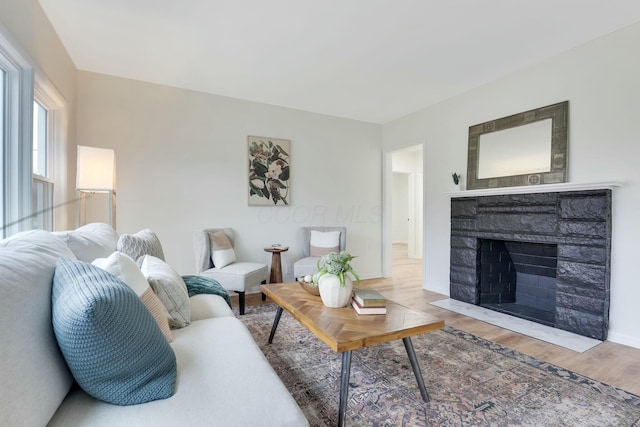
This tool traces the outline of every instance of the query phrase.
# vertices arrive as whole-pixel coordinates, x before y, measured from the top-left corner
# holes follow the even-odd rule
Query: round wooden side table
[[[270,278],[269,283],[282,283],[283,279],[282,278],[281,253],[288,251],[289,247],[287,246],[271,246],[263,249],[267,252],[272,253],[272,260],[271,265]]]

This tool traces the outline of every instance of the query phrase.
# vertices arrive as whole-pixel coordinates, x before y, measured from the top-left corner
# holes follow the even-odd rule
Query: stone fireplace
[[[606,340],[608,327],[611,232],[611,189],[597,190],[495,195],[471,197],[456,197],[451,199],[451,237],[450,298],[485,307],[600,340]]]

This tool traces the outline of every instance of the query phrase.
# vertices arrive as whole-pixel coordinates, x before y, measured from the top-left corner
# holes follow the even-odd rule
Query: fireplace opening
[[[479,305],[497,311],[510,314],[521,318],[538,322],[550,326],[555,326],[556,296],[557,245],[485,239],[479,239],[478,245],[479,253]]]

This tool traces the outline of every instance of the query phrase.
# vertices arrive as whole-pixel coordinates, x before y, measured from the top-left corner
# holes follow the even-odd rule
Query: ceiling
[[[640,21],[640,1],[632,0],[267,0],[38,0],[78,69],[375,123],[385,123],[464,92],[616,30]]]

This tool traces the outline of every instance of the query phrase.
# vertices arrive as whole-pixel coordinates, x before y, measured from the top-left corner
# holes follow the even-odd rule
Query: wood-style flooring
[[[388,298],[406,306],[432,314],[444,320],[446,324],[553,364],[620,388],[640,396],[640,349],[635,348],[607,341],[583,353],[579,353],[467,317],[429,304],[431,302],[447,298],[447,296],[422,289],[422,260],[407,258],[407,246],[402,244],[394,244],[393,251],[392,278],[384,279],[382,287],[379,279],[377,289]],[[247,305],[262,304],[259,294],[247,295]],[[361,284],[366,287],[368,282],[364,280]],[[234,304],[237,304],[237,298],[233,296]]]

